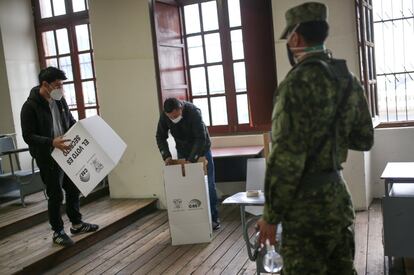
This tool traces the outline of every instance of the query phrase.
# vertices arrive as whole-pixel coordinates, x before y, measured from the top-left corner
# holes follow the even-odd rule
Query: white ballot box
[[[52,156],[62,169],[74,183],[84,196],[87,196],[96,186],[100,182],[104,179],[117,164],[122,156],[126,148],[126,144],[102,118],[98,116],[94,116],[79,121],[69,129],[69,130],[64,136],[65,139],[70,139],[70,149],[64,152],[56,148],[52,151]]]
[[[164,171],[164,176],[167,204],[169,224],[172,241],[172,245],[178,245],[200,243],[210,242],[212,238],[212,224],[210,210],[207,176],[204,176],[203,167],[203,163],[184,164],[185,175],[183,175],[182,165],[177,165],[165,166]]]

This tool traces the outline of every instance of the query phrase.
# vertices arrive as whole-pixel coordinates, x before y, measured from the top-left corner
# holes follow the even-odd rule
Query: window
[[[378,85],[378,104],[380,121],[389,122],[414,121],[414,53],[411,51],[414,43],[414,9],[412,0],[374,0],[373,5],[373,15],[375,38],[376,52],[375,56]]]
[[[373,116],[378,116],[381,123],[380,127],[397,126],[414,126],[414,54],[410,49],[414,42],[414,5],[412,0],[356,0],[356,6],[358,38],[360,50],[361,77]]]
[[[273,24],[271,13],[271,1],[227,0],[189,1],[154,0],[151,5],[153,17],[154,41],[157,62],[160,96],[160,108],[167,97],[177,97],[184,100],[190,100],[202,111],[204,122],[209,128],[211,133],[235,133],[255,131],[266,131],[270,129],[273,93],[276,87],[276,71],[274,51]]]
[[[372,117],[378,116],[377,97],[377,86],[375,68],[375,56],[374,41],[372,7],[372,0],[356,0],[357,31],[360,63],[361,82],[363,84],[368,104]]]
[[[64,83],[65,98],[75,119],[80,119],[98,114],[99,110],[96,88],[96,82],[93,59],[93,51],[91,39],[88,11],[88,2],[85,0],[34,0],[35,24],[40,63],[42,68],[49,66],[57,67],[65,72],[68,79]]]
[[[242,26],[239,0],[227,0],[228,22],[218,21],[217,1],[208,1],[184,6],[185,34],[187,48],[192,102],[202,110],[204,121],[207,126],[228,125],[230,120],[240,125],[250,123],[248,106],[246,72],[244,53]],[[227,100],[235,102],[237,116],[233,117],[227,107]],[[223,47],[224,51],[231,50],[227,53],[223,53],[221,43],[228,38],[230,42],[230,48]]]

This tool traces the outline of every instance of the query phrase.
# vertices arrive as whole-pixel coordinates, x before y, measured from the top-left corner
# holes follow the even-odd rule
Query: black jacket
[[[54,162],[51,155],[53,148],[52,144],[54,137],[53,120],[48,101],[43,98],[39,93],[40,88],[37,86],[32,89],[28,98],[24,104],[21,111],[21,124],[24,141],[29,145],[30,154],[35,158],[38,166],[49,165]],[[76,122],[69,110],[68,106],[64,98],[60,99],[62,100],[56,101],[62,121],[63,130],[65,132]]]
[[[182,157],[191,162],[196,162],[199,157],[202,156],[210,149],[211,145],[209,134],[207,129],[202,119],[201,112],[196,106],[188,102],[183,102],[182,119],[179,123],[175,124],[167,117],[165,113],[162,113],[159,120],[157,129],[156,138],[158,147],[164,160],[171,156],[167,141],[168,137],[168,131],[170,130],[173,137],[176,143],[176,147],[179,157]]]

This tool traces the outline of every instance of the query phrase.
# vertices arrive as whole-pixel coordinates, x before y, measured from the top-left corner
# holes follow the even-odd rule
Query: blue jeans
[[[209,193],[210,207],[211,215],[213,223],[218,221],[218,214],[217,205],[218,201],[216,192],[215,179],[215,174],[214,163],[212,155],[210,148],[205,154],[205,156],[208,162],[207,168],[208,186]],[[184,158],[184,156],[178,152],[178,158]]]
[[[205,154],[205,156],[208,162],[207,169],[208,183],[209,195],[211,211],[212,220],[213,222],[217,222],[218,218],[217,201],[218,202],[217,198],[215,182],[215,177],[214,164],[212,154],[210,148]]]

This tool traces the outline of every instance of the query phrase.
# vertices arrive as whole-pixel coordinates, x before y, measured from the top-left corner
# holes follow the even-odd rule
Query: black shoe
[[[99,228],[99,226],[95,224],[93,224],[82,222],[80,227],[76,228],[71,227],[70,230],[71,233],[74,234],[84,233],[97,231]]]
[[[53,243],[60,245],[65,247],[70,246],[74,244],[73,240],[63,231],[65,230],[62,230],[58,232],[54,232],[53,237]]]
[[[212,228],[214,231],[220,229],[221,226],[219,221],[213,221],[212,224]]]

